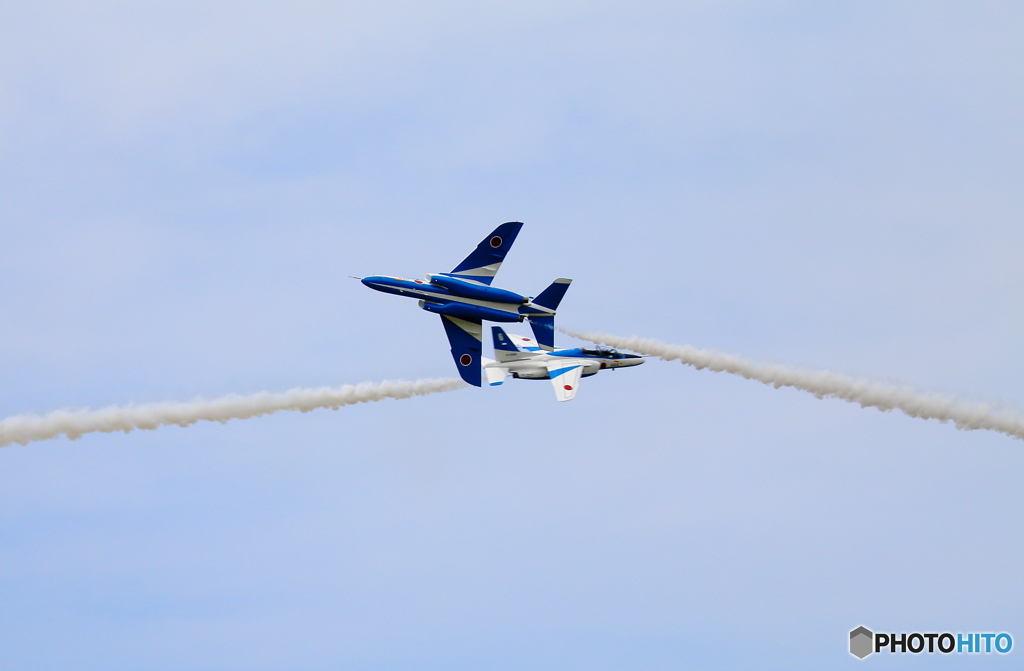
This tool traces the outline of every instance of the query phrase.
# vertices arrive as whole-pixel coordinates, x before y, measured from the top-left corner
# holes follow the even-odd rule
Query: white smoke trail
[[[460,379],[444,378],[410,381],[387,381],[330,388],[294,389],[281,393],[262,392],[248,396],[230,395],[211,400],[198,399],[190,402],[170,402],[108,407],[97,410],[58,410],[45,415],[17,415],[0,420],[0,447],[55,438],[63,434],[73,441],[86,433],[123,431],[127,433],[135,429],[153,430],[165,425],[189,426],[199,421],[215,421],[224,423],[232,419],[246,419],[286,410],[305,412],[322,408],[338,409],[342,406],[390,399],[400,399],[459,389],[468,385]]]
[[[635,337],[625,337],[602,333],[578,331],[559,328],[562,332],[576,338],[658,357],[667,361],[676,360],[699,369],[731,373],[775,387],[790,387],[809,392],[819,398],[831,397],[884,411],[898,410],[912,417],[951,422],[960,430],[993,430],[1018,439],[1024,439],[1024,416],[1013,410],[997,411],[987,404],[962,400],[939,394],[918,392],[910,388],[870,382],[827,371],[798,369],[776,364],[763,364],[719,352],[669,344],[657,340]]]

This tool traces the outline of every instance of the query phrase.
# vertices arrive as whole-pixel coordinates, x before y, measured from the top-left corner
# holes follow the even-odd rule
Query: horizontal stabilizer
[[[571,279],[563,278],[557,279],[539,295],[531,301],[535,304],[553,311],[557,309],[567,290],[572,281]]]
[[[482,359],[485,373],[490,386],[497,386],[503,383],[510,369],[498,366],[498,362],[488,358],[484,357]]]

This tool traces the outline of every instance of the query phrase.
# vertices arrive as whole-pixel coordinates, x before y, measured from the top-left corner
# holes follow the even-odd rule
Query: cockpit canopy
[[[590,349],[582,349],[582,353],[605,358],[618,359],[623,358],[623,355],[616,350],[616,349],[604,346],[597,346],[596,348]]]

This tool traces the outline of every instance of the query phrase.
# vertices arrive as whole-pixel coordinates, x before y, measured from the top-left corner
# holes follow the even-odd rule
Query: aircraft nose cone
[[[403,295],[403,288],[402,281],[395,278],[384,276],[368,276],[360,280],[364,285],[372,289],[380,292],[398,295]]]
[[[627,354],[622,362],[624,366],[632,366],[639,365],[645,362],[645,358],[640,355]]]
[[[381,290],[381,287],[387,284],[384,277],[380,276],[367,276],[360,280],[362,284],[372,289]]]

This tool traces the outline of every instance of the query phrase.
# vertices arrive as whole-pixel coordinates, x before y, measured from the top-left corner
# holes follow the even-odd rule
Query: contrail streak
[[[576,338],[658,357],[667,361],[676,360],[699,369],[730,373],[776,387],[790,387],[811,393],[820,398],[830,397],[885,411],[898,410],[912,417],[951,422],[960,430],[993,430],[1018,439],[1024,439],[1024,416],[1013,410],[996,410],[984,403],[968,401],[933,393],[922,393],[910,388],[870,382],[822,370],[797,369],[782,365],[759,363],[712,350],[668,344],[657,340],[559,328],[561,332]]]
[[[143,430],[153,430],[165,425],[189,426],[199,421],[215,421],[223,423],[233,419],[247,419],[286,410],[305,412],[322,408],[338,409],[342,406],[390,399],[401,399],[459,389],[468,385],[460,379],[442,378],[411,381],[388,381],[311,389],[295,388],[282,393],[262,392],[248,396],[230,395],[211,400],[198,399],[190,402],[170,402],[108,407],[97,410],[58,410],[45,415],[17,415],[0,420],[0,447],[55,438],[63,434],[73,441],[86,433]]]

